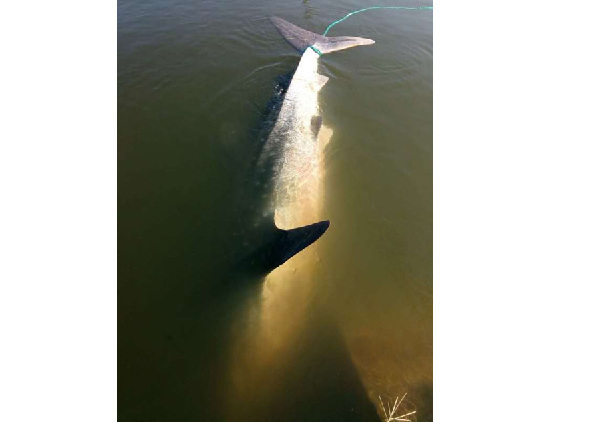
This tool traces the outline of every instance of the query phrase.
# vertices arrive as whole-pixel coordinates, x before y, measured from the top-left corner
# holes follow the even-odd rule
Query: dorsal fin
[[[324,85],[328,82],[329,78],[329,77],[320,74],[316,74],[316,78],[313,82],[313,85],[316,91],[317,91],[321,90]]]
[[[318,115],[316,115],[311,118],[311,127],[313,134],[315,138],[317,137],[319,132],[322,125],[322,116]]]

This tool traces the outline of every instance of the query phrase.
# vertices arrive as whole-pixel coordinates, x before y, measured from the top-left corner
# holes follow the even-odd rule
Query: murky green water
[[[320,34],[328,24],[350,11],[380,3],[317,1],[266,1],[120,0],[118,6],[118,151],[119,168],[118,396],[119,418],[124,421],[183,420],[376,420],[380,395],[385,402],[407,393],[402,410],[417,410],[417,421],[432,419],[432,11],[372,11],[354,16],[333,28],[329,35],[353,35],[374,39],[377,44],[330,54],[321,58],[320,71],[331,79],[319,95],[324,124],[334,131],[325,151],[323,183],[323,216],[331,221],[331,227],[297,265],[304,278],[281,286],[233,267],[250,247],[252,197],[247,194],[257,147],[257,134],[279,77],[294,70],[300,56],[279,35],[266,17],[273,14]],[[431,4],[403,2],[404,7]]]

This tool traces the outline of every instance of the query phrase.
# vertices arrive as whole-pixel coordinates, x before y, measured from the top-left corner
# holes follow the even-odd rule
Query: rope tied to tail
[[[313,45],[310,45],[309,48],[311,48],[316,53],[320,56],[324,55],[323,54],[318,48]]]
[[[369,7],[354,11],[349,13],[342,18],[330,24],[326,29],[322,35],[325,36],[333,26],[345,20],[351,16],[355,14],[370,10],[379,9],[390,9],[413,10],[433,10],[432,6],[409,7],[401,6],[372,6],[374,7]]]
[[[389,9],[412,10],[433,10],[432,6],[406,7],[404,6],[373,6],[354,11],[349,13],[341,19],[335,21],[328,26],[322,35],[326,36],[330,29],[337,24],[345,20],[351,16],[355,14],[370,10],[381,9]],[[323,54],[320,50],[313,45],[308,46],[320,56]]]

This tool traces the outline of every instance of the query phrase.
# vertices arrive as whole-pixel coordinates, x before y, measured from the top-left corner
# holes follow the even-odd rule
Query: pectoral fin
[[[330,223],[328,220],[315,223],[309,225],[288,230],[277,229],[278,233],[274,241],[270,247],[270,253],[268,258],[269,262],[273,269],[281,265],[298,253],[313,243],[322,236],[329,227]]]
[[[261,224],[257,229],[262,233],[259,247],[248,255],[235,266],[235,271],[241,271],[245,274],[265,275],[284,263],[291,258],[309,246],[322,236],[329,227],[329,221],[322,221],[305,226],[288,230],[284,230],[277,228],[271,215],[265,220],[265,224]]]

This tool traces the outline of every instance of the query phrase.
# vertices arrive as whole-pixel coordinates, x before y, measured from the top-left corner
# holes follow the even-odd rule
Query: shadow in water
[[[264,385],[257,385],[251,399],[238,401],[233,420],[266,421],[380,421],[377,411],[364,389],[357,371],[352,361],[341,333],[333,319],[325,311],[312,309],[302,331],[298,333],[289,348],[290,353],[285,360],[270,367],[262,378]]]
[[[179,311],[169,308],[141,316],[134,329],[120,323],[119,338],[119,421],[209,420],[240,420],[231,414],[244,415],[244,420],[301,421],[360,421],[379,420],[375,409],[364,390],[347,350],[343,339],[335,324],[322,312],[312,312],[303,331],[296,335],[285,365],[273,367],[265,376],[273,381],[256,386],[257,395],[250,400],[233,401],[230,396],[229,373],[233,338],[231,327],[243,312],[243,304],[260,293],[260,279],[245,279],[237,289],[231,290],[229,295],[207,296],[195,305]]]
[[[430,384],[424,384],[416,389],[417,398],[417,402],[419,406],[419,416],[418,420],[424,422],[433,422],[433,386]]]
[[[225,180],[210,180],[210,167],[196,180],[176,180],[175,186],[190,186],[189,191],[173,190],[169,184],[161,185],[162,181],[173,177],[169,172],[166,158],[160,154],[153,163],[154,171],[149,175],[156,183],[153,189],[143,190],[132,187],[130,178],[119,177],[118,314],[118,418],[123,421],[222,420],[224,380],[227,370],[231,338],[230,327],[249,297],[255,296],[260,288],[262,268],[254,269],[252,275],[242,268],[233,275],[230,269],[259,247],[266,230],[255,230],[257,210],[261,209],[264,184],[257,183],[248,175],[251,165],[235,167]],[[275,80],[273,96],[265,111],[263,122],[249,135],[253,138],[250,150],[240,152],[255,159],[274,121],[291,76],[287,75]],[[177,160],[180,176],[198,174],[197,162],[182,159],[195,150],[178,151]],[[142,162],[119,161],[119,172],[131,169]],[[154,128],[150,123],[141,135],[152,137]],[[152,152],[152,142],[143,142],[141,146]],[[158,144],[168,144],[167,139],[154,139]],[[137,157],[142,157],[149,151],[139,151]],[[220,294],[213,294],[217,285]],[[169,131],[160,131],[163,137]]]

